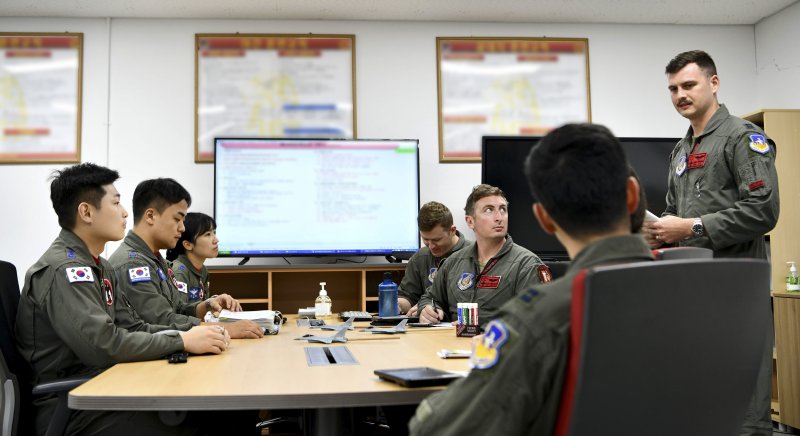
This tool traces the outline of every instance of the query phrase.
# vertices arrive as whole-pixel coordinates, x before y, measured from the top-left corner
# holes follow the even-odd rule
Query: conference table
[[[253,340],[233,339],[228,350],[219,355],[189,356],[187,364],[171,364],[164,360],[117,364],[69,393],[68,406],[73,409],[97,410],[216,410],[267,409],[314,409],[318,420],[328,417],[337,408],[415,404],[442,387],[407,388],[379,379],[373,370],[415,367],[430,367],[447,371],[468,372],[468,359],[442,359],[435,353],[442,349],[471,349],[471,339],[456,337],[455,328],[409,328],[406,334],[385,335],[361,332],[369,323],[354,323],[355,330],[347,332],[347,343],[319,344],[295,339],[307,333],[326,336],[335,332],[297,326],[296,316],[289,316],[279,334]],[[306,347],[346,347],[357,362],[353,364],[310,366],[305,351]],[[329,324],[340,322],[335,317],[326,320]]]

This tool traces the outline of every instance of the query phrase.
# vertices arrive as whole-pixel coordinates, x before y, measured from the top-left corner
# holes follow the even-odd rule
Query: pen
[[[432,300],[431,299],[433,308],[436,313],[438,319],[438,311],[439,307],[436,302],[435,300]]]

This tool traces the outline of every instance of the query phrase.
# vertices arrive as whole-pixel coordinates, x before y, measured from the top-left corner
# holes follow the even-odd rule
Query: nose
[[[181,221],[180,220],[178,229],[182,234],[185,230],[185,226],[183,221]]]
[[[120,204],[120,206],[122,209],[122,216],[125,220],[128,216],[128,213],[126,209],[122,206]]]

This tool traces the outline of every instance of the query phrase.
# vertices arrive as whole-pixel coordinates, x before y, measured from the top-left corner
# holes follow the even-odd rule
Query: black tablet
[[[428,367],[416,367],[412,368],[407,368],[380,370],[375,370],[374,373],[382,379],[393,382],[406,387],[439,386],[446,385],[454,380],[463,377],[460,375]]]

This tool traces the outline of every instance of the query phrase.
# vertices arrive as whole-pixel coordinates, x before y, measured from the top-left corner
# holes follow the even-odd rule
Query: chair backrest
[[[690,247],[677,247],[661,248],[652,250],[652,254],[656,260],[667,260],[690,259],[709,259],[713,258],[713,250],[707,248],[697,247]]]
[[[14,333],[14,327],[20,295],[17,273],[13,264],[0,260],[0,313],[3,313],[3,319],[0,323],[0,352],[2,359],[0,366],[0,380],[3,389],[2,404],[2,412],[3,422],[1,428],[3,436],[17,434],[33,434],[33,408],[27,406],[31,404],[30,370],[28,365],[17,350]]]
[[[753,391],[770,320],[769,267],[768,262],[752,259],[699,259],[640,263],[594,268],[580,272],[573,281],[569,356],[555,435],[729,435],[738,433]]]

